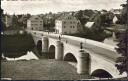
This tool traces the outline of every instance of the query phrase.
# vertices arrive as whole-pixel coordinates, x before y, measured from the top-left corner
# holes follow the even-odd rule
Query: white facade
[[[10,16],[5,16],[5,23],[6,27],[7,27],[11,26],[12,22],[12,17]]]
[[[119,19],[115,16],[114,15],[113,22],[115,25],[116,23],[118,20]]]
[[[64,15],[63,14],[60,18],[55,21],[55,25],[56,33],[63,34],[73,34],[78,32],[78,27],[77,29],[78,21],[75,17],[74,17],[70,15],[66,16]]]
[[[32,16],[31,18],[27,20],[27,28],[30,30],[43,30],[44,29],[43,26],[43,19],[39,18],[41,17],[36,16]]]
[[[90,28],[94,25],[94,22],[87,22],[85,25],[85,27]]]

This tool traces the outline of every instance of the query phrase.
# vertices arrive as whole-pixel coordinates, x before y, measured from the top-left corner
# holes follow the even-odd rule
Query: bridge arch
[[[48,58],[51,59],[55,59],[55,46],[54,45],[50,45],[49,49]]]
[[[42,52],[42,42],[43,41],[39,40],[38,39],[36,47],[38,51],[38,52]]]
[[[103,69],[97,69],[93,71],[91,75],[91,76],[95,77],[104,78],[113,78],[113,76],[107,71]]]
[[[74,55],[73,53],[67,53],[66,55],[65,53],[64,60],[65,61],[76,62],[77,64],[77,59]]]

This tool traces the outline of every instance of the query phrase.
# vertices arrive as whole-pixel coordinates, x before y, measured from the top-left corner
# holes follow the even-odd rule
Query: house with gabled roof
[[[33,15],[35,16],[31,16],[27,21],[27,29],[32,30],[43,30],[44,29],[43,26],[43,19],[41,17],[37,16]]]
[[[63,34],[73,34],[78,32],[78,20],[75,18],[77,17],[75,17],[70,14],[62,14],[60,17],[55,20],[55,29],[56,33]]]
[[[115,16],[113,18],[113,24],[115,24],[119,21],[121,20],[121,15],[119,14],[115,14]]]
[[[90,28],[94,25],[94,22],[87,22],[85,25],[85,27]]]

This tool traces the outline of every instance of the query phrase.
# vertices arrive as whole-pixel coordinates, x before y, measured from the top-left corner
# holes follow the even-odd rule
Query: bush
[[[2,39],[1,43],[2,41],[1,45],[2,43],[1,48],[2,46],[2,51],[6,56],[10,56],[10,53],[12,57],[14,55],[15,56],[18,52],[18,56],[19,55],[25,54],[27,51],[31,51],[34,47],[35,46],[34,41],[31,35],[29,34],[24,33],[26,34],[21,34],[7,35],[2,35],[2,36],[1,40]]]
[[[112,35],[110,34],[108,34],[104,32],[100,32],[89,29],[86,29],[85,32],[81,33],[71,34],[71,36],[73,36],[85,38],[97,41],[101,42],[106,38]]]

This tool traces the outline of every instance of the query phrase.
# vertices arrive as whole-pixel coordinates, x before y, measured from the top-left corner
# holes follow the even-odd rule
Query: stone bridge
[[[125,77],[126,75],[126,73],[125,73],[121,75],[120,76],[119,72],[115,66],[115,62],[117,57],[119,57],[119,53],[118,55],[116,51],[115,52],[115,47],[99,42],[83,38],[75,37],[74,36],[62,35],[51,33],[39,31],[27,31],[32,34],[34,41],[38,48],[39,46],[43,54],[48,54],[49,58],[50,59],[54,59],[62,61],[69,61],[69,63],[73,63],[76,65],[74,65],[77,69],[77,73],[80,74],[84,74],[94,76],[101,76],[103,78],[118,78]]]

